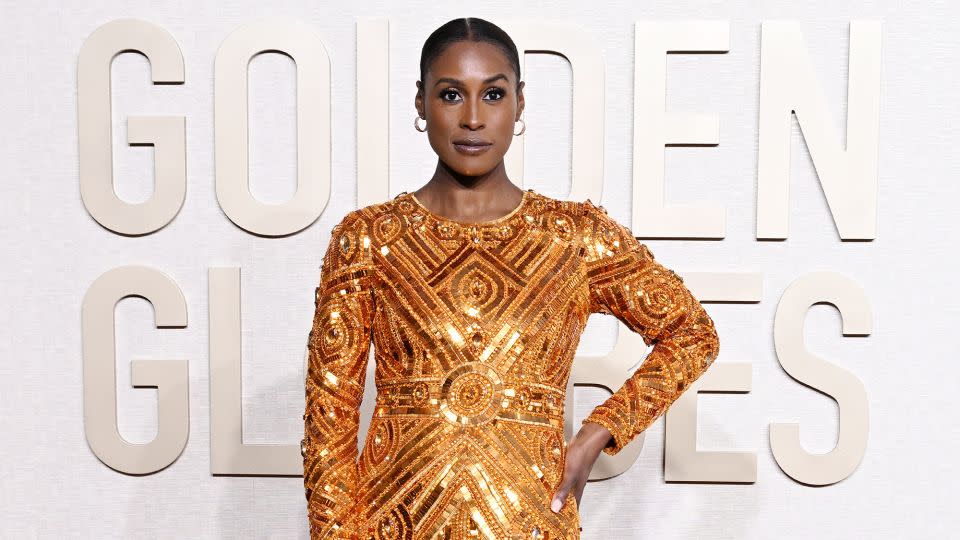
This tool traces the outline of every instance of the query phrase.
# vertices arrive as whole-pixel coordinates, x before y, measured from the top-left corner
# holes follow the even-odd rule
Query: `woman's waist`
[[[480,425],[494,420],[536,424],[562,428],[566,390],[552,385],[503,377],[491,368],[480,363],[470,363],[455,368],[442,378],[432,377],[408,378],[390,381],[378,381],[375,415],[380,417],[393,416],[423,416],[441,418],[458,425]]]

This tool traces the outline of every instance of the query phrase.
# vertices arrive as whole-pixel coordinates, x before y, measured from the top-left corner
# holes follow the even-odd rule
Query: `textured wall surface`
[[[208,267],[242,267],[244,431],[247,443],[297,444],[302,432],[303,359],[320,259],[332,225],[355,206],[355,22],[360,16],[391,18],[391,194],[418,188],[430,177],[437,161],[424,136],[412,129],[419,48],[433,28],[452,18],[473,14],[495,21],[502,16],[574,20],[594,35],[606,61],[605,185],[601,202],[614,217],[629,225],[633,89],[633,20],[729,20],[730,53],[668,56],[668,110],[701,111],[720,115],[720,146],[666,148],[667,202],[719,205],[727,210],[727,235],[723,241],[647,240],[658,259],[679,271],[760,272],[765,276],[761,303],[705,304],[721,330],[721,361],[753,363],[752,393],[701,396],[699,448],[756,451],[759,477],[755,484],[669,484],[663,481],[663,419],[649,428],[641,458],[622,476],[588,484],[581,503],[585,538],[884,538],[945,536],[960,524],[949,497],[957,477],[960,436],[954,426],[958,309],[955,205],[960,168],[952,158],[959,120],[956,104],[959,5],[947,2],[748,1],[694,2],[527,3],[503,2],[266,2],[4,2],[0,19],[0,97],[4,127],[0,132],[1,250],[5,266],[0,283],[0,431],[3,435],[0,536],[7,538],[307,538],[305,504],[300,477],[215,477],[211,475],[208,375]],[[233,225],[217,205],[213,178],[213,64],[218,45],[234,28],[263,16],[286,16],[306,22],[321,36],[331,56],[333,84],[333,194],[325,213],[309,229],[282,239],[255,237]],[[791,236],[781,243],[755,240],[760,23],[774,18],[800,21],[839,134],[845,134],[849,21],[875,18],[884,22],[878,237],[870,242],[840,242],[797,123],[793,124]],[[187,202],[170,226],[141,238],[121,237],[102,228],[84,209],[78,191],[76,57],[85,38],[100,25],[123,16],[147,19],[172,33],[183,51],[187,72],[184,86],[152,86],[144,56],[124,53],[113,62],[114,162],[119,196],[134,203],[152,194],[153,148],[126,146],[126,116],[150,113],[187,116]],[[86,288],[103,272],[127,264],[150,265],[174,278],[188,302],[189,324],[185,329],[154,329],[152,307],[142,298],[128,298],[117,304],[117,378],[120,434],[133,444],[147,442],[156,435],[156,390],[131,388],[129,360],[136,358],[186,358],[190,374],[190,439],[181,457],[165,470],[144,477],[123,475],[102,464],[88,448],[83,432],[80,309]],[[875,317],[872,336],[844,338],[833,306],[814,305],[803,329],[808,350],[858,375],[868,390],[871,420],[867,453],[853,476],[820,489],[796,483],[778,468],[768,444],[769,422],[801,422],[801,441],[810,452],[827,452],[835,443],[838,411],[833,400],[792,380],[777,363],[772,337],[775,308],[784,289],[804,272],[839,271],[865,288]],[[282,202],[296,187],[294,63],[284,55],[265,53],[251,62],[251,190],[262,202]],[[570,70],[556,55],[530,54],[527,61],[527,163],[523,185],[562,199],[569,190]],[[601,354],[611,348],[618,327],[610,317],[594,315],[580,345],[583,354]],[[577,388],[577,422],[607,394],[594,388]]]

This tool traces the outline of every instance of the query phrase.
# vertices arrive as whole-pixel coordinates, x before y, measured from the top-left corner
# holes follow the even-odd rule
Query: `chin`
[[[472,160],[468,158],[466,159],[457,154],[452,161],[446,161],[450,169],[463,176],[478,176],[487,173],[496,166],[487,159],[478,159]]]
[[[494,168],[491,166],[477,166],[473,165],[475,166],[455,167],[454,166],[454,170],[458,173],[464,176],[474,177],[482,175],[488,172]]]

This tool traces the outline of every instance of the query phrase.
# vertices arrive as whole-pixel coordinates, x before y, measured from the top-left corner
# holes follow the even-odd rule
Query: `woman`
[[[590,471],[600,452],[614,455],[655,420],[716,359],[719,343],[712,320],[674,272],[657,263],[649,249],[592,202],[563,201],[517,187],[507,177],[503,162],[524,107],[518,52],[512,40],[498,27],[479,18],[454,19],[433,32],[422,49],[414,126],[426,134],[439,159],[433,177],[419,190],[350,212],[335,227],[323,261],[310,337],[302,452],[311,536],[315,538],[580,538],[579,502]],[[565,390],[577,343],[591,313],[613,314],[655,348],[621,388],[583,420],[581,429],[568,445],[562,436]],[[357,448],[359,413],[371,340],[376,354],[376,406],[362,451]]]

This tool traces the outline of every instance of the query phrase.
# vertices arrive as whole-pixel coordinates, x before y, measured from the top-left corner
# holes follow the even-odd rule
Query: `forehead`
[[[502,72],[512,80],[516,77],[512,66],[506,55],[500,48],[492,44],[484,42],[461,41],[451,44],[436,57],[428,68],[427,77],[435,79],[442,77],[452,77],[468,82],[479,82],[494,74]]]

